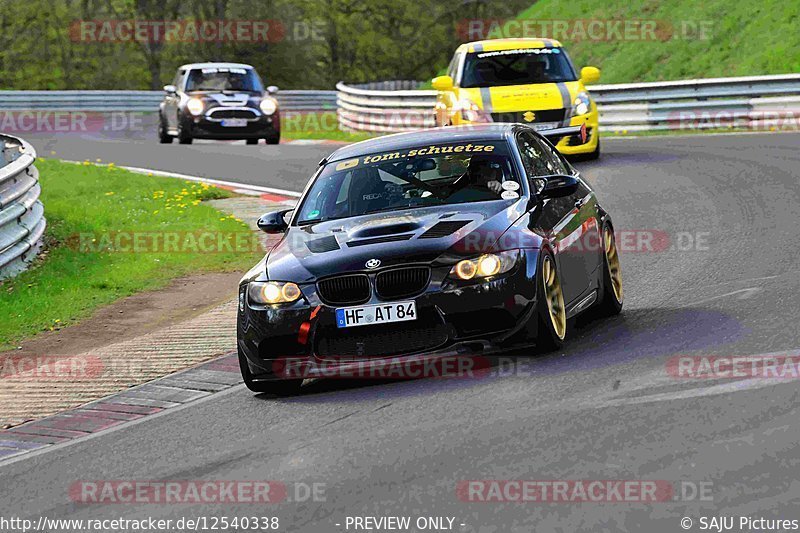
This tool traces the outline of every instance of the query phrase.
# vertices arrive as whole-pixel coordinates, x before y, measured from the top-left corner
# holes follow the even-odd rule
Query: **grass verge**
[[[58,329],[90,315],[96,308],[137,292],[163,287],[171,280],[186,274],[207,271],[245,271],[263,255],[263,251],[249,247],[244,251],[226,250],[205,253],[185,244],[185,237],[200,231],[222,236],[237,235],[251,231],[244,223],[200,202],[207,199],[227,197],[229,192],[207,185],[133,173],[113,166],[80,165],[53,160],[38,160],[37,164],[48,225],[45,237],[45,250],[30,269],[15,278],[0,282],[0,351],[14,347],[18,341],[42,331]],[[109,251],[101,245],[104,239],[122,235],[178,236],[183,244],[165,251],[166,247],[144,244],[133,251]]]

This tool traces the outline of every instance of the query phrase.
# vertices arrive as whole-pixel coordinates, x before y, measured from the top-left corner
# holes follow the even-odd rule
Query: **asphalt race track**
[[[543,356],[520,355],[515,367],[473,378],[380,382],[327,381],[311,383],[300,397],[278,400],[254,396],[242,386],[138,422],[0,465],[1,515],[68,518],[173,518],[197,516],[277,516],[284,531],[345,531],[345,517],[370,515],[453,516],[455,532],[681,531],[681,517],[698,518],[722,515],[798,519],[800,440],[798,380],[759,378],[703,380],[671,377],[667,363],[676,355],[758,355],[799,351],[800,284],[796,268],[800,258],[800,134],[753,134],[604,140],[604,156],[596,163],[578,163],[621,231],[647,238],[621,250],[626,300],[624,314],[613,320],[578,325],[564,352]],[[129,141],[62,138],[49,143],[30,138],[42,155],[73,159],[95,159],[299,191],[330,145],[249,146],[226,143],[160,146],[154,139]],[[97,505],[72,503],[67,492],[76,480],[278,480],[287,483],[324,484],[324,501],[283,502],[272,505]],[[669,480],[676,486],[675,501],[648,503],[494,503],[461,501],[455,491],[460,481],[488,479],[539,480]],[[693,487],[708,490],[702,502]]]

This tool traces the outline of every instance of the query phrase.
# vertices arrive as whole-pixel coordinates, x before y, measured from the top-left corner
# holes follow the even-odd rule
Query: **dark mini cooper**
[[[267,144],[278,144],[280,139],[280,117],[277,100],[273,96],[279,88],[272,86],[265,89],[253,66],[237,63],[197,63],[180,66],[172,84],[164,86],[165,97],[159,107],[158,137],[161,143],[171,143],[175,137],[182,144],[190,144],[194,138],[246,140],[247,144],[257,144],[260,139],[265,139]]]
[[[253,391],[287,394],[298,391],[303,378],[325,377],[332,365],[377,364],[388,359],[466,357],[534,344],[541,350],[559,349],[568,334],[568,320],[590,308],[602,316],[620,313],[624,296],[612,221],[580,174],[552,146],[564,135],[586,134],[581,128],[565,128],[539,133],[522,124],[489,124],[437,129],[388,136],[343,147],[322,161],[294,210],[282,210],[266,214],[257,222],[264,232],[284,234],[278,244],[242,279],[239,290],[238,353],[245,384]],[[287,361],[303,361],[303,375],[286,373]]]

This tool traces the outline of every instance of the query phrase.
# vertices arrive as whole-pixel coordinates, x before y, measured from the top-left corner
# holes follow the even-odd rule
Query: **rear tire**
[[[267,381],[255,381],[246,358],[239,347],[238,352],[238,358],[240,369],[244,383],[250,391],[258,393],[266,393],[279,397],[296,395],[300,392],[302,379]]]
[[[605,224],[602,232],[603,252],[602,283],[600,289],[600,296],[597,306],[597,314],[601,317],[607,317],[618,315],[622,310],[624,299],[624,293],[622,283],[621,269],[613,229],[609,224]]]
[[[538,324],[536,344],[540,352],[548,352],[561,349],[567,336],[567,324],[566,313],[560,281],[554,257],[547,251],[543,250],[540,256],[537,272],[537,288]]]

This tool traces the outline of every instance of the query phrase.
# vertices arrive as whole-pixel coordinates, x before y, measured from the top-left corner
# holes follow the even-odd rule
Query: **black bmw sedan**
[[[567,337],[571,318],[590,309],[605,316],[620,313],[623,301],[621,273],[611,218],[598,202],[591,188],[552,144],[565,135],[579,135],[579,128],[563,128],[541,133],[521,124],[491,124],[437,129],[387,136],[342,147],[322,161],[295,208],[265,214],[258,222],[264,232],[284,234],[278,244],[240,281],[237,330],[239,359],[245,384],[253,391],[289,394],[298,391],[304,377],[325,377],[314,369],[408,357],[467,357],[535,344],[539,350],[558,349]],[[286,360],[303,361],[304,375],[286,374]]]

